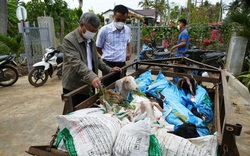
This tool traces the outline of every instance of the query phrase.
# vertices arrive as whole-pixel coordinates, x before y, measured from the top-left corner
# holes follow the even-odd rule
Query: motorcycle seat
[[[172,54],[171,53],[170,51],[167,52],[157,52],[153,54],[156,56],[160,56]]]
[[[226,55],[226,52],[217,52],[213,53],[210,53],[206,54],[206,58],[208,59],[209,58],[214,58],[224,56]]]
[[[156,50],[164,50],[164,46],[156,46],[156,48],[155,46]]]
[[[0,61],[2,61],[6,59],[9,55],[4,55],[0,56]]]
[[[56,62],[58,63],[56,64],[59,64],[63,62],[63,53],[59,53],[57,56]]]

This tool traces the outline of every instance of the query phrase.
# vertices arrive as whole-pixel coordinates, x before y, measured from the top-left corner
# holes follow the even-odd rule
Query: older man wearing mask
[[[63,69],[62,83],[63,89],[64,94],[68,93],[86,84],[89,84],[89,89],[79,94],[73,95],[73,107],[90,97],[93,93],[93,88],[100,88],[102,87],[100,78],[98,76],[98,69],[105,72],[119,72],[122,70],[116,66],[112,68],[106,65],[102,60],[98,54],[95,43],[92,39],[96,34],[100,25],[100,21],[98,17],[93,13],[88,12],[83,14],[80,18],[79,25],[75,30],[66,35],[63,41],[62,45],[64,54]]]

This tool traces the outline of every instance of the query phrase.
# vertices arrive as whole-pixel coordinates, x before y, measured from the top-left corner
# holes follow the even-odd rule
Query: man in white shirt
[[[126,65],[126,61],[130,60],[131,55],[130,40],[130,36],[131,32],[130,28],[126,25],[125,24],[128,17],[128,8],[122,5],[116,5],[114,9],[113,22],[109,24],[104,26],[100,29],[98,34],[97,37],[96,44],[98,53],[101,55],[104,62],[111,67],[122,67]],[[116,75],[104,81],[104,85],[107,86],[112,83],[119,79],[119,74],[116,74]],[[109,73],[103,72],[101,74],[105,75]]]

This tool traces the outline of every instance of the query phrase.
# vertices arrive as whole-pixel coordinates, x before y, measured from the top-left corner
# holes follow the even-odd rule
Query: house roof
[[[102,13],[103,14],[108,13],[106,12],[112,11],[113,13],[113,9],[108,9],[108,10]]]
[[[155,9],[148,9],[146,10],[133,10],[136,12],[145,16],[154,16],[155,14]]]

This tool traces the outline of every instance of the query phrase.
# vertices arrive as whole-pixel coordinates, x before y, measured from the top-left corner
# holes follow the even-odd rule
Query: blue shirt
[[[188,42],[189,38],[189,35],[187,29],[185,29],[179,34],[178,39],[178,44],[179,44],[184,41],[186,42],[186,45],[182,47],[178,47],[177,50],[177,52],[186,52],[188,50],[189,40]],[[179,57],[183,55],[179,53],[177,53],[177,54],[175,55]]]
[[[102,48],[102,58],[108,61],[113,62],[126,62],[127,44],[130,43],[130,35],[131,31],[129,27],[125,25],[124,24],[124,28],[120,31],[118,31],[114,24],[114,22],[111,23],[102,27],[99,31],[98,36],[97,34],[96,46],[100,48]]]

